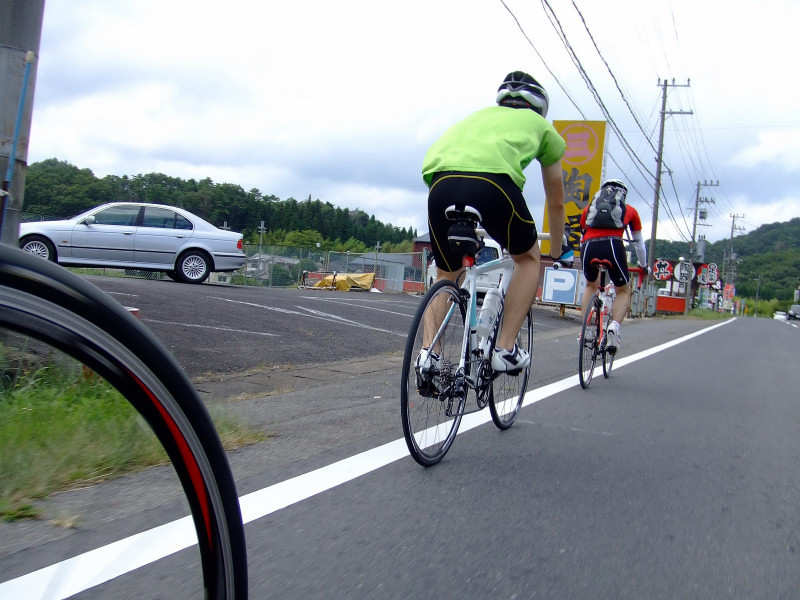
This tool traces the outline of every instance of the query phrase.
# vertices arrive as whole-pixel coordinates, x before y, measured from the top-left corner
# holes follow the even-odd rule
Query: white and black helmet
[[[496,101],[500,105],[519,107],[527,105],[543,117],[547,115],[549,100],[546,90],[532,77],[521,71],[515,71],[507,75],[498,90]]]
[[[608,179],[603,182],[600,187],[601,190],[607,187],[611,187],[617,190],[622,192],[622,198],[624,199],[627,194],[628,189],[626,185],[620,180],[616,179]]]

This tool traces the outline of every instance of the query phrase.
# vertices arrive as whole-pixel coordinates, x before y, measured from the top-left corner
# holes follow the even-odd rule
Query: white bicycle
[[[493,423],[502,430],[509,428],[519,413],[526,390],[531,364],[514,374],[494,371],[490,363],[503,315],[503,303],[514,265],[510,255],[479,265],[475,265],[475,256],[484,244],[476,232],[481,217],[477,210],[467,206],[460,210],[451,205],[446,212],[447,218],[453,221],[448,238],[463,250],[464,274],[460,284],[444,279],[433,285],[423,299],[413,320],[405,351],[401,381],[401,412],[404,436],[411,455],[421,465],[430,466],[439,462],[451,448],[463,415],[489,407]],[[478,312],[476,282],[478,275],[500,272],[500,281],[497,289],[488,291],[484,301],[484,308],[497,301],[496,313]],[[530,309],[515,339],[518,346],[531,354],[533,342],[533,318]],[[478,329],[485,331],[486,335],[479,335]]]

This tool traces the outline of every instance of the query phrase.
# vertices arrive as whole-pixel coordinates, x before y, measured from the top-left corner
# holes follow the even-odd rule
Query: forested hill
[[[283,200],[271,195],[263,195],[257,188],[246,191],[239,185],[227,183],[214,183],[210,179],[186,180],[158,173],[130,176],[109,175],[99,179],[88,169],[82,169],[54,158],[28,165],[26,177],[23,212],[41,215],[47,218],[69,218],[100,204],[116,201],[133,201],[150,202],[181,207],[220,227],[226,224],[231,229],[243,233],[246,241],[280,244],[287,242],[320,242],[324,249],[363,251],[374,248],[377,241],[381,242],[382,250],[389,251],[393,248],[410,247],[418,232],[382,223],[363,211],[338,208],[327,202],[309,198],[300,202],[292,198]],[[265,232],[258,230],[263,220]]]
[[[795,217],[788,221],[765,224],[750,232],[706,245],[705,262],[716,262],[721,268],[725,261],[732,247],[736,274],[735,282],[737,295],[754,298],[758,289],[759,298],[769,299],[790,300],[800,285],[800,217]],[[656,240],[656,257],[675,261],[682,256],[688,259],[690,255],[689,243]]]

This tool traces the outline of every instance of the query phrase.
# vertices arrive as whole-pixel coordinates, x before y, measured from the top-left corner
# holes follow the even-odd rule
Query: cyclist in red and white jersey
[[[635,208],[625,203],[627,188],[621,180],[610,179],[603,182],[598,193],[589,205],[583,211],[580,224],[583,235],[581,242],[581,259],[587,284],[582,299],[583,314],[597,289],[599,281],[599,269],[591,264],[593,258],[610,260],[609,278],[615,287],[616,298],[612,306],[612,320],[607,331],[607,349],[612,355],[618,351],[620,336],[620,325],[629,309],[630,297],[628,286],[630,279],[627,263],[627,258],[623,240],[625,229],[629,229],[636,253],[639,266],[646,269],[647,259],[640,217]],[[605,195],[610,195],[623,206],[615,217],[616,225],[593,226],[590,215],[592,204]],[[596,218],[595,223],[601,220]]]

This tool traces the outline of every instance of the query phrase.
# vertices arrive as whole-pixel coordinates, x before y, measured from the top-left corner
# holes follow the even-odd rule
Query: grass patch
[[[0,398],[0,517],[6,520],[39,517],[34,501],[53,493],[94,483],[152,466],[167,463],[167,457],[154,435],[135,409],[107,382],[94,376],[87,377],[79,364],[73,361],[49,358],[45,367],[38,360],[32,365],[16,361],[16,371],[8,366],[8,352],[3,352],[3,387]],[[245,427],[217,407],[210,412],[227,450],[265,439],[265,434]]]
[[[713,310],[698,308],[696,308],[689,311],[688,317],[696,319],[712,321],[717,321],[726,320],[733,317],[728,311],[720,312]]]
[[[680,314],[662,314],[660,313],[656,315],[657,318],[676,319],[687,319],[713,321],[722,321],[733,317],[736,315],[731,315],[730,312],[720,312],[712,310],[700,308],[696,308],[689,311],[688,315]]]

